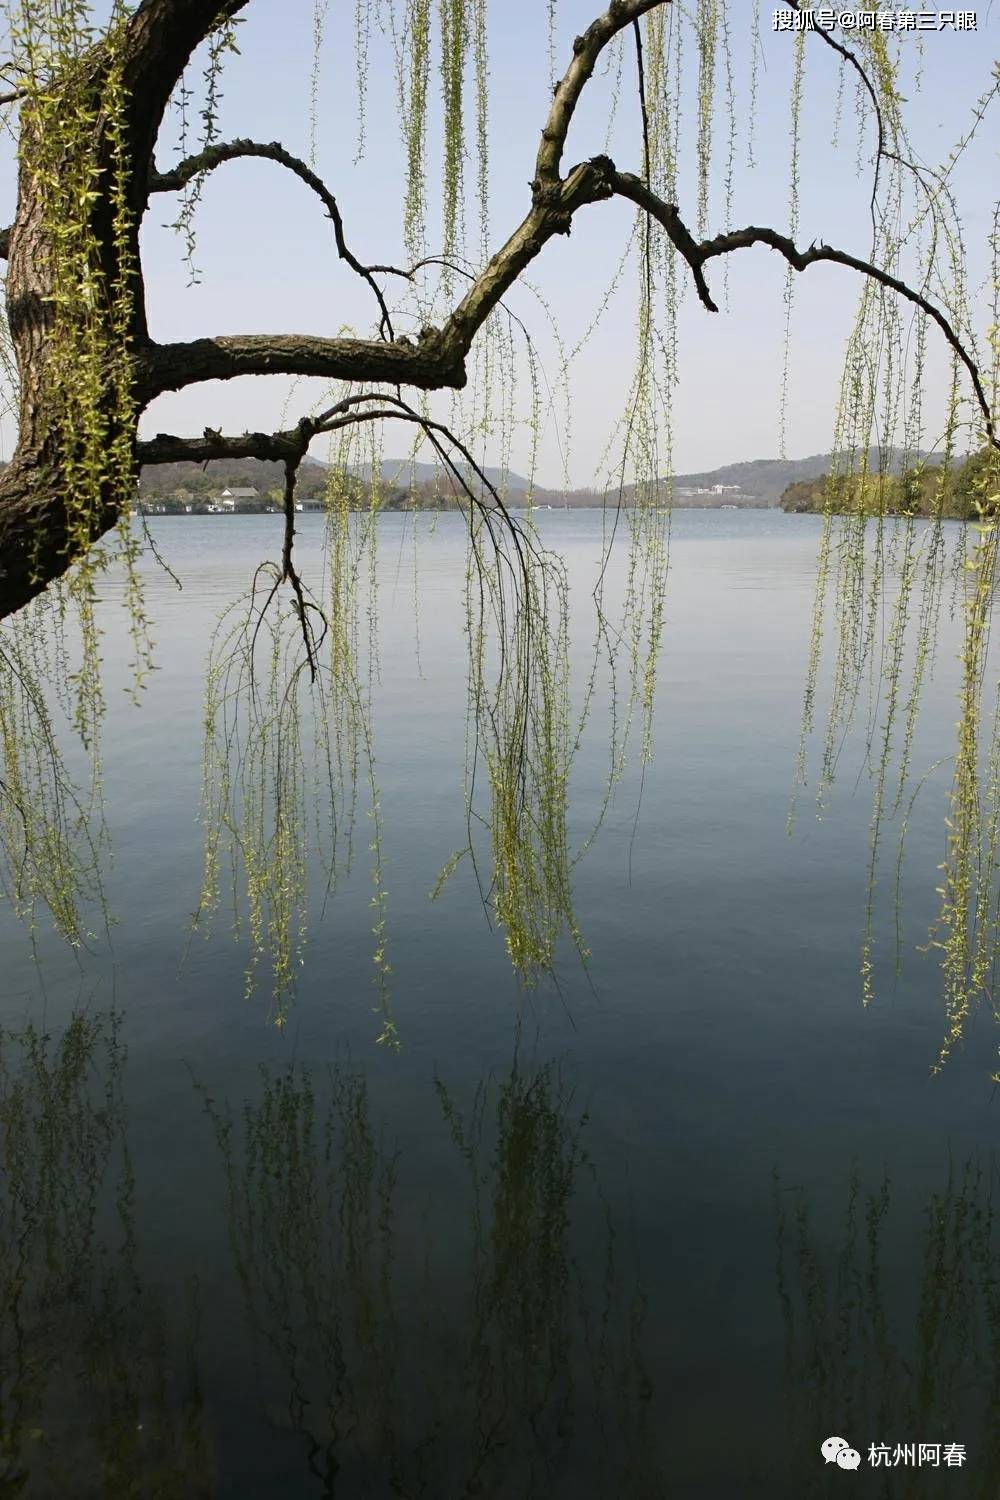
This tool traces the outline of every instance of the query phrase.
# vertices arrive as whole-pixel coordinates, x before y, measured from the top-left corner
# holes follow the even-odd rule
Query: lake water
[[[148,580],[159,669],[138,709],[121,693],[124,626],[112,583],[100,608],[111,684],[104,767],[114,859],[107,881],[112,933],[76,962],[43,929],[35,962],[25,928],[0,912],[2,1025],[17,1032],[32,1021],[48,1042],[6,1041],[3,1084],[6,1190],[0,1233],[0,1495],[299,1497],[604,1497],[997,1496],[1000,1474],[1000,1261],[990,1233],[998,1030],[984,1012],[940,1076],[931,1074],[944,1027],[934,957],[922,953],[943,846],[948,767],[929,780],[912,813],[904,871],[904,967],[894,975],[890,891],[880,903],[878,1000],[862,1008],[858,964],[864,920],[870,789],[848,744],[830,815],[819,822],[807,797],[791,838],[786,832],[810,626],[819,521],[771,512],[679,512],[673,522],[671,583],[652,760],[638,818],[635,768],[618,788],[597,844],[577,868],[578,915],[592,958],[588,977],[568,958],[555,987],[520,992],[464,866],[433,905],[427,893],[463,835],[464,661],[461,518],[423,520],[418,549],[420,670],[414,648],[412,520],[393,514],[380,521],[381,675],[374,707],[398,1054],[376,1047],[369,874],[363,861],[311,930],[296,1000],[284,1032],[269,1024],[267,996],[244,997],[246,948],[225,932],[190,938],[200,879],[201,722],[206,650],[215,618],[278,544],[279,517],[159,519],[154,536],[185,588],[152,571]],[[539,525],[568,561],[577,667],[587,664],[601,515],[552,511]],[[948,750],[955,714],[954,636],[947,627],[914,761],[921,771]],[[594,732],[574,773],[573,829],[585,831],[604,783],[606,743]],[[870,1446],[963,1444],[966,1463],[872,1466]],[[863,1454],[850,1478],[818,1450],[834,1434]],[[300,565],[317,566],[321,521],[300,518]]]

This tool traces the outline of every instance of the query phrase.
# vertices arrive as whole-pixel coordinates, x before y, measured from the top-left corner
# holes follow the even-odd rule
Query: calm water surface
[[[894,975],[890,892],[881,901],[879,999],[864,1011],[858,993],[871,789],[849,744],[830,816],[819,822],[808,799],[790,838],[786,830],[810,627],[818,521],[774,513],[678,513],[653,763],[646,775],[637,827],[637,775],[618,788],[598,844],[577,869],[579,917],[593,956],[589,980],[567,959],[559,987],[521,994],[463,868],[433,906],[426,896],[463,834],[464,657],[461,518],[421,522],[415,617],[412,521],[381,520],[382,673],[374,707],[399,1054],[375,1047],[368,873],[362,864],[312,930],[294,1011],[283,1034],[269,1024],[267,998],[244,998],[245,949],[224,931],[190,940],[200,876],[201,717],[206,649],[215,618],[278,544],[279,517],[160,519],[155,538],[185,587],[149,576],[159,670],[138,710],[122,694],[124,630],[112,582],[101,612],[111,681],[105,772],[115,861],[107,879],[113,935],[75,963],[43,932],[36,966],[25,929],[0,912],[2,1025],[44,1029],[47,1044],[5,1044],[0,1495],[570,1497],[996,1496],[1000,1485],[1000,1262],[990,1234],[998,1031],[984,1014],[941,1076],[931,1075],[943,1029],[933,957],[916,953],[934,910],[935,867],[942,856],[947,767],[928,782],[912,814],[904,873],[904,966]],[[540,525],[568,559],[577,665],[588,662],[601,515],[551,512]],[[946,631],[915,760],[922,770],[947,749],[955,712],[954,635]],[[584,835],[603,787],[607,744],[594,733],[574,772],[574,833]],[[872,1468],[871,1444],[965,1444],[965,1466]],[[864,1453],[859,1473],[824,1467],[818,1444],[835,1433]],[[302,567],[319,566],[320,521],[301,518]]]

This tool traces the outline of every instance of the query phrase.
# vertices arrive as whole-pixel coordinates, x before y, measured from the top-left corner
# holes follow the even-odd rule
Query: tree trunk
[[[39,188],[22,161],[19,179],[17,216],[10,233],[6,293],[7,315],[19,376],[19,424],[17,445],[10,465],[0,477],[0,618],[22,607],[74,561],[60,467],[60,415],[55,406],[49,374],[53,316],[50,302],[52,250],[48,243]],[[114,504],[97,504],[94,509],[91,541],[95,541],[118,519]]]
[[[5,304],[19,376],[19,430],[13,460],[0,478],[0,619],[21,608],[70,567],[80,554],[80,515],[69,516],[61,458],[60,414],[50,379],[53,320],[51,297],[53,248],[48,239],[41,186],[32,174],[22,132],[16,218],[5,240],[8,263]],[[127,245],[132,286],[131,346],[134,363],[134,402],[124,447],[132,454],[132,470],[94,497],[86,527],[92,544],[119,520],[119,500],[136,483],[136,420],[152,394],[148,386],[148,339],[139,248],[139,228],[148,203],[154,146],[166,104],[194,48],[225,17],[236,13],[248,0],[144,0],[129,23],[124,64],[127,197],[132,222]],[[104,277],[103,311],[111,324],[110,298],[120,277],[114,235],[113,204],[103,192],[94,204],[90,223]],[[103,118],[107,52],[98,44],[90,60],[89,88],[98,129]],[[79,149],[97,155],[101,183],[111,182],[113,166],[106,131],[96,140],[82,141]],[[106,412],[108,445],[122,438],[122,417],[109,390]]]

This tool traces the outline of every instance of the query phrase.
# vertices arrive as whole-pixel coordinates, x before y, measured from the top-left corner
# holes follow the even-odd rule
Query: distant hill
[[[724,465],[710,471],[674,475],[674,488],[709,488],[716,484],[739,485],[742,492],[765,500],[768,504],[776,505],[786,487],[791,483],[813,479],[830,470],[830,454],[819,454],[799,459],[759,459]]]
[[[158,500],[181,488],[201,497],[226,487],[256,487],[262,496],[283,486],[284,472],[281,463],[249,459],[217,460],[204,464],[186,462],[144,467],[139,485],[144,498]],[[776,506],[789,485],[817,480],[831,469],[831,455],[825,452],[798,459],[759,459],[724,465],[712,470],[680,474],[674,476],[674,489],[709,489],[715,485],[738,485],[742,494],[768,506]],[[380,463],[382,482],[396,492],[414,489],[427,504],[441,481],[441,469],[434,463],[389,457]],[[534,496],[538,503],[578,508],[602,504],[603,495],[595,489],[555,490],[535,485]],[[328,466],[307,456],[299,473],[298,488],[303,497],[315,497],[324,491]],[[522,475],[512,471],[506,475],[506,491],[513,505],[527,493],[529,481]],[[371,480],[372,464],[353,465],[351,470],[366,486]],[[497,466],[484,469],[488,480],[499,488],[505,477]],[[899,473],[903,455],[899,449],[889,454],[889,471]],[[699,504],[726,504],[727,495],[699,497]],[[625,486],[626,500],[634,494],[634,486]],[[876,464],[874,449],[870,462]]]
[[[724,465],[713,470],[674,475],[674,489],[709,489],[716,484],[739,485],[742,494],[755,497],[768,506],[777,506],[782,494],[789,484],[818,478],[830,470],[831,454],[825,453],[798,459],[760,459]],[[399,487],[426,487],[441,475],[439,467],[432,463],[399,459],[382,460],[380,471],[384,483]],[[574,508],[602,504],[602,493],[591,488],[562,492],[535,484],[535,498],[541,503],[564,504]],[[526,494],[529,482],[523,475],[512,472],[506,476],[507,493],[513,496]],[[355,465],[352,471],[367,483],[372,473],[372,464]],[[500,469],[488,466],[484,472],[492,484],[499,486],[503,477]],[[890,469],[899,471],[902,453],[894,449],[890,456]],[[732,498],[723,495],[701,503],[721,504]],[[626,485],[625,496],[631,498],[635,487]]]
[[[177,488],[189,489],[195,493],[214,492],[226,487],[255,487],[263,494],[284,485],[284,468],[281,462],[245,458],[239,459],[212,460],[207,463],[181,462],[147,466],[142,469],[140,487],[143,494],[151,498],[170,494]],[[428,486],[441,477],[441,467],[429,462],[411,462],[405,459],[385,459],[380,466],[382,481],[391,488],[407,489],[413,486]],[[322,493],[329,466],[307,455],[299,472],[298,489],[306,495]],[[511,494],[525,494],[528,488],[528,480],[520,474],[510,473],[507,477],[507,491]],[[367,484],[372,474],[372,464],[349,465],[349,471]],[[485,472],[490,482],[499,487],[503,478],[500,468],[486,467]]]
[[[418,486],[432,483],[441,476],[441,466],[430,462],[405,459],[384,459],[379,466],[380,477],[384,483],[398,487]],[[529,487],[529,481],[522,475],[508,471],[505,482],[509,494],[525,494]],[[486,466],[483,471],[490,483],[499,489],[504,480],[503,471],[498,467]],[[368,483],[373,473],[373,465],[368,463],[349,466],[349,471]]]
[[[140,476],[140,492],[144,499],[155,500],[170,495],[177,489],[184,489],[199,497],[230,487],[255,487],[263,496],[270,490],[284,488],[284,465],[279,462],[245,458],[238,459],[212,460],[205,464],[184,461],[143,467]],[[321,494],[326,482],[326,466],[307,456],[299,472],[298,487],[301,493],[308,496]]]
[[[831,471],[832,454],[824,453],[797,459],[759,459],[729,464],[710,471],[675,475],[674,488],[709,488],[715,484],[738,485],[743,493],[756,496],[770,505],[777,506],[784,491],[791,484],[814,480]],[[897,473],[902,469],[903,450],[892,449],[888,454],[890,472]],[[870,466],[877,467],[878,462],[877,450],[872,449],[869,458]]]

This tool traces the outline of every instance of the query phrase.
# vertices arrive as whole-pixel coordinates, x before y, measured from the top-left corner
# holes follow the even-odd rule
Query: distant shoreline
[[[271,515],[284,519],[284,512],[279,509],[260,511],[184,511],[152,509],[141,506],[137,512],[145,518],[160,519],[259,519]],[[682,511],[689,513],[726,513],[806,514],[810,512],[787,512],[777,505],[759,506],[721,505],[683,505],[674,503],[662,507],[673,512]],[[505,501],[506,511],[522,514],[528,511],[571,514],[578,513],[598,513],[617,508],[615,502],[610,500],[603,504],[565,506],[541,504],[530,507]],[[426,515],[465,514],[459,506],[427,507],[418,508],[379,507],[378,514],[410,517]],[[296,520],[311,516],[325,516],[326,510],[321,507],[295,512]],[[352,514],[368,514],[368,507],[358,507],[351,510]]]

